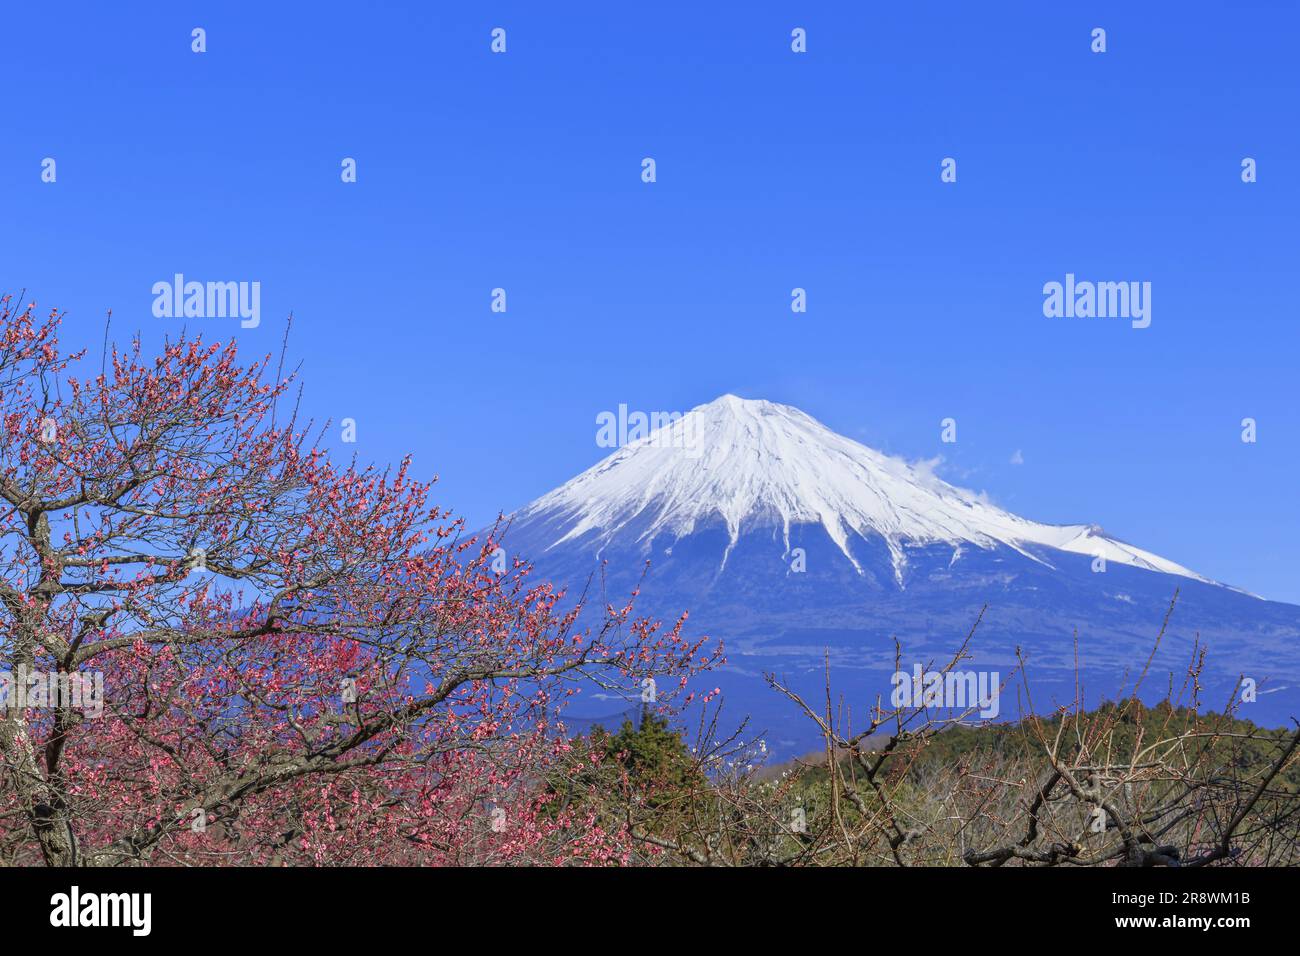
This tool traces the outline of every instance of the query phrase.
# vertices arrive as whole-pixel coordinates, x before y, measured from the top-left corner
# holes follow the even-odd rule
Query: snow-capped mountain
[[[518,513],[521,524],[541,517],[564,531],[547,549],[591,537],[602,545],[630,531],[647,552],[656,536],[684,537],[721,520],[729,536],[720,560],[721,570],[744,530],[776,526],[788,551],[792,526],[818,524],[855,569],[862,570],[850,546],[850,536],[878,535],[888,547],[897,582],[903,585],[907,545],[945,544],[954,546],[954,561],[964,545],[987,549],[1002,544],[1046,565],[1050,560],[1043,548],[1102,557],[1109,561],[1206,581],[1178,564],[1106,536],[1094,525],[1047,525],[1023,519],[898,458],[887,456],[835,433],[795,407],[727,395],[689,412],[663,429],[630,444]]]
[[[1008,674],[1015,668],[1016,647],[1026,651],[1037,705],[1068,701],[1075,691],[1075,636],[1080,664],[1092,695],[1116,695],[1143,668],[1176,590],[1179,599],[1151,673],[1184,676],[1199,647],[1210,648],[1202,685],[1207,703],[1221,710],[1242,674],[1259,682],[1260,696],[1242,715],[1280,724],[1300,703],[1300,607],[1263,600],[1212,581],[1178,564],[1105,534],[1096,525],[1048,525],[1011,514],[974,493],[941,481],[927,468],[889,457],[835,433],[796,408],[726,395],[629,444],[513,515],[503,543],[509,551],[534,562],[537,574],[578,592],[603,582],[609,601],[622,598],[642,581],[639,611],[672,620],[688,609],[692,628],[725,641],[729,665],[719,679],[734,710],[750,714],[772,731],[775,750],[794,751],[811,742],[805,723],[762,683],[761,674],[774,671],[819,688],[824,655],[829,654],[839,690],[863,705],[888,689],[897,638],[909,663],[947,659],[987,604],[974,644],[976,665]],[[1153,680],[1167,694],[1169,680]]]

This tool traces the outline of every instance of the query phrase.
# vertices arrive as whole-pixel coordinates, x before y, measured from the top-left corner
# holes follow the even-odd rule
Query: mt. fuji
[[[1176,589],[1180,596],[1152,671],[1185,675],[1198,637],[1208,649],[1205,705],[1221,710],[1242,674],[1259,682],[1260,696],[1241,714],[1259,722],[1282,721],[1300,699],[1300,607],[1265,601],[1105,534],[1096,525],[1047,525],[1016,516],[919,468],[840,436],[794,407],[725,395],[638,439],[513,515],[503,545],[535,564],[538,575],[579,591],[603,563],[611,601],[635,588],[647,561],[651,562],[637,610],[670,619],[689,609],[691,629],[725,640],[728,664],[720,680],[732,709],[752,713],[787,750],[803,746],[802,728],[758,677],[769,671],[818,681],[828,651],[836,687],[861,709],[887,689],[898,638],[908,663],[948,659],[987,603],[974,645],[976,665],[1011,673],[1017,647],[1024,648],[1036,704],[1073,696],[1076,631],[1081,667],[1093,696],[1116,694],[1142,670]]]
[[[729,535],[719,571],[744,531],[778,527],[787,554],[792,528],[802,524],[819,526],[858,572],[864,574],[849,541],[876,534],[888,547],[896,580],[903,587],[907,544],[953,544],[955,564],[963,544],[989,550],[1002,544],[1050,567],[1045,548],[1104,557],[1107,561],[1205,580],[1177,564],[1102,535],[1096,525],[1054,526],[1030,522],[990,505],[979,496],[950,485],[925,472],[838,435],[794,407],[726,395],[669,424],[666,431],[635,442],[524,509],[517,517],[522,524],[540,516],[566,529],[548,548],[579,540],[593,532],[602,546],[630,533],[646,547],[661,533],[680,538],[720,521]]]

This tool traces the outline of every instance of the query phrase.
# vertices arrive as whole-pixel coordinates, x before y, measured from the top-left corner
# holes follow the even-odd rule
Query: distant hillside
[[[1283,728],[1263,728],[1246,719],[1212,712],[1199,714],[1186,707],[1172,707],[1166,702],[1149,708],[1138,704],[1121,705],[1109,702],[1082,715],[1085,721],[1114,724],[1106,739],[1108,761],[1115,764],[1129,758],[1158,737],[1210,728],[1220,735],[1196,738],[1203,754],[1188,754],[1214,760],[1230,759],[1242,771],[1258,771],[1271,765],[1294,732]],[[1034,741],[1027,721],[979,726],[952,726],[931,737],[922,750],[906,757],[908,772],[920,774],[938,767],[972,767],[998,760],[1042,760],[1042,754]],[[811,752],[799,758],[766,766],[762,778],[773,779],[798,769],[809,786],[824,784],[827,778],[825,752]],[[1278,775],[1278,781],[1292,784],[1300,795],[1300,761],[1293,761]],[[1057,716],[1039,721],[1047,736],[1056,736],[1063,718]],[[878,753],[888,740],[888,734],[878,734],[867,740],[866,749]]]

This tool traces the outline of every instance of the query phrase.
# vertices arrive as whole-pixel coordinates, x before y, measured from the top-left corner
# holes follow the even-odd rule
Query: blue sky
[[[726,392],[795,404],[844,434],[909,459],[943,457],[937,473],[1036,521],[1096,521],[1111,534],[1264,596],[1298,602],[1300,435],[1296,274],[1300,197],[1296,5],[1292,3],[1039,3],[987,4],[395,4],[146,3],[6,5],[5,145],[0,150],[0,287],[67,310],[66,341],[98,348],[108,308],[119,340],[140,328],[152,342],[181,324],[152,315],[152,284],[182,271],[189,279],[262,282],[262,325],[247,330],[231,319],[190,320],[208,336],[236,336],[252,357],[277,348],[290,309],[310,415],[357,420],[359,455],[383,463],[411,451],[422,476],[441,475],[441,499],[478,524],[534,498],[600,459],[594,416],[617,407],[682,411]],[[1043,317],[1042,285],[1070,272],[1083,279],[1152,282],[1152,323]],[[807,288],[808,313],[790,312],[791,288]],[[958,442],[941,444],[939,421],[957,419]],[[958,160],[958,182],[940,183],[942,158]],[[489,52],[492,28],[507,29],[507,53]],[[807,29],[808,53],[790,52],[792,28]],[[507,289],[508,312],[489,311],[492,288]],[[342,158],[357,159],[358,182],[340,182]],[[192,28],[207,29],[207,53],[190,52]],[[1257,159],[1258,183],[1241,183],[1240,162]],[[1090,52],[1090,31],[1107,29],[1107,53]],[[1258,442],[1239,440],[1245,416],[1258,420]],[[657,183],[640,181],[645,156],[657,160]],[[41,182],[43,158],[57,160],[57,182]]]

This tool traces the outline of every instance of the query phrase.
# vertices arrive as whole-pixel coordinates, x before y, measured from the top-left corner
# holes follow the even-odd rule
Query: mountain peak
[[[722,568],[743,531],[776,528],[789,551],[790,531],[795,525],[819,524],[856,570],[862,572],[849,540],[878,536],[887,545],[900,587],[907,560],[906,547],[938,543],[983,548],[1008,547],[1051,567],[1049,549],[1091,555],[1113,562],[1205,580],[1186,568],[1103,535],[1096,525],[1047,525],[1027,520],[992,505],[983,495],[945,483],[926,468],[881,453],[838,434],[793,406],[727,394],[700,406],[618,450],[579,476],[520,510],[517,521],[541,521],[556,532],[548,547],[591,537],[601,544],[630,538],[648,552],[652,541],[663,535],[678,539],[710,526],[725,526],[729,542],[719,560]]]
[[[761,399],[746,399],[731,393],[726,393],[707,403],[695,407],[689,414],[711,417],[729,416],[738,417],[756,416],[767,414],[793,414],[803,416],[803,413],[796,408]]]

